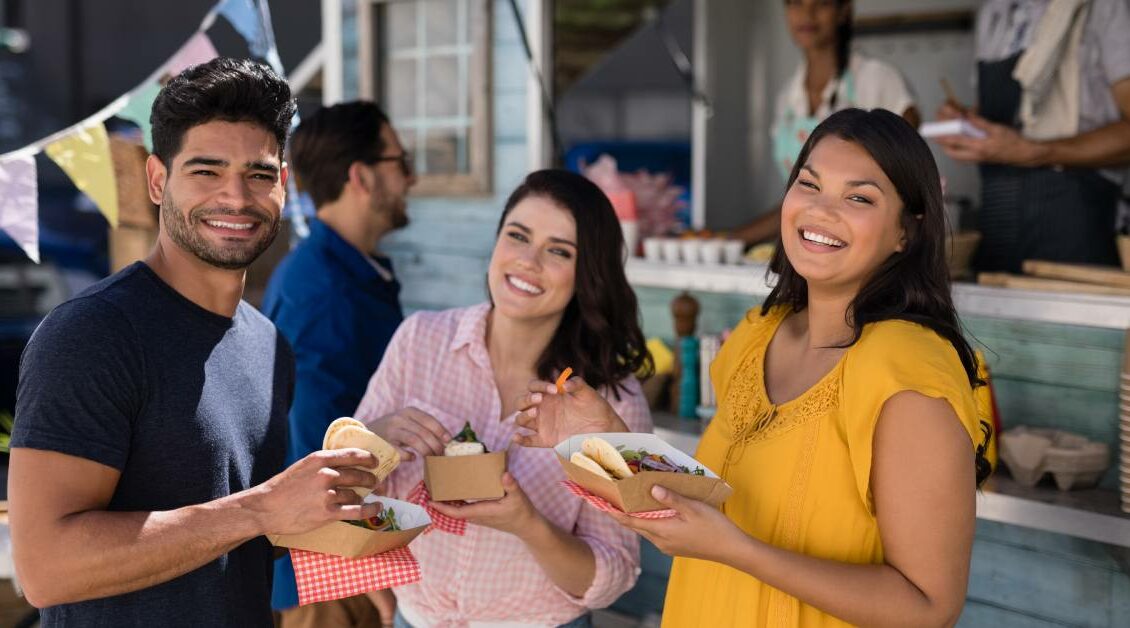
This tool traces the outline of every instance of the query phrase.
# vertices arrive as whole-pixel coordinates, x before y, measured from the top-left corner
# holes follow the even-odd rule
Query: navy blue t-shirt
[[[287,413],[293,389],[294,369],[291,349],[269,320],[243,301],[232,319],[205,310],[174,290],[139,261],[56,308],[39,326],[22,355],[12,446],[54,451],[91,460],[121,471],[108,511],[161,511],[207,502],[258,485],[284,469]],[[194,571],[153,587],[122,595],[42,609],[43,626],[270,626],[272,550],[266,538],[258,537]]]

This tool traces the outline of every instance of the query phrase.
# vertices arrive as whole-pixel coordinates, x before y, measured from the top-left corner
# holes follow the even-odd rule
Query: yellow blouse
[[[775,407],[766,396],[763,367],[766,349],[787,310],[777,307],[762,318],[759,309],[751,310],[726,342],[710,369],[719,402],[718,413],[704,434],[696,457],[723,477],[735,489],[722,510],[749,535],[777,546],[816,557],[861,564],[881,564],[884,555],[870,489],[873,432],[884,402],[904,389],[949,401],[975,444],[981,437],[977,409],[966,373],[952,344],[928,328],[904,321],[886,321],[866,326],[859,341],[845,352],[838,365],[803,395]],[[676,558],[670,579],[663,616],[664,627],[725,626],[792,627],[842,626],[848,624],[726,565],[694,559]]]

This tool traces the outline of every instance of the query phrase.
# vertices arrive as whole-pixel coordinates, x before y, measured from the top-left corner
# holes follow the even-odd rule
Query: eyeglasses
[[[398,163],[405,177],[411,177],[414,171],[414,163],[411,154],[407,150],[398,155],[394,155],[377,157],[373,162],[378,162],[393,161]]]

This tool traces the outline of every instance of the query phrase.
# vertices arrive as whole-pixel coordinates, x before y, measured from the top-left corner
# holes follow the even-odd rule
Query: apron
[[[1037,259],[1061,262],[1118,265],[1115,237],[1115,223],[1120,187],[1092,169],[1043,167],[1035,168],[996,164],[980,164],[982,199],[977,223],[983,237],[973,264],[980,271],[1004,271],[1019,273],[1024,259]],[[978,103],[980,115],[995,123],[1018,128],[1018,115],[1021,97],[1021,86],[1011,75],[1021,53],[1004,60],[978,63]]]
[[[825,117],[811,116],[798,116],[790,110],[779,124],[774,127],[772,141],[774,162],[782,176],[783,181],[788,181],[796,159],[812,131],[823,121]],[[846,107],[852,107],[855,99],[854,84],[850,71],[845,71],[842,77]],[[829,110],[836,111],[836,100],[839,86],[832,93]]]

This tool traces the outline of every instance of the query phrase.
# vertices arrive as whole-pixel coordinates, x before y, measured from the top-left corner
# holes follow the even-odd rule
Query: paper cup
[[[685,263],[697,264],[701,262],[701,252],[703,241],[697,238],[687,238],[680,241],[682,258]],[[1130,391],[1130,386],[1127,390]]]
[[[715,265],[722,263],[723,255],[723,241],[716,239],[710,239],[702,241],[700,250],[701,260],[704,264]]]
[[[658,262],[663,259],[662,250],[663,246],[662,244],[664,239],[656,237],[645,238],[643,244],[644,256],[647,261]]]
[[[740,240],[732,240],[725,240],[723,246],[723,261],[727,264],[734,265],[742,263],[744,254],[745,243]]]
[[[681,260],[681,250],[680,241],[676,239],[671,238],[669,239],[663,239],[661,243],[662,255],[663,261],[669,263],[679,263]]]

